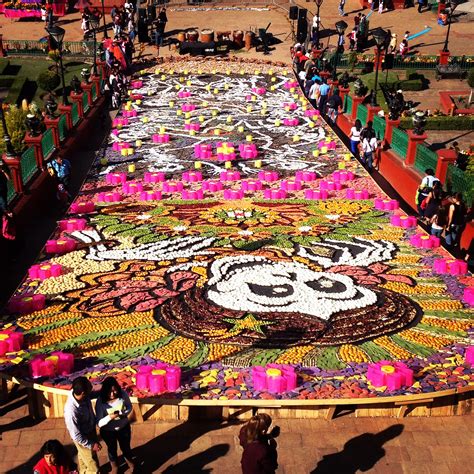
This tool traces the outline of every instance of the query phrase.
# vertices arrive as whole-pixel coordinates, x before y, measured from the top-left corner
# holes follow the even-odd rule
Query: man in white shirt
[[[363,155],[363,159],[368,169],[370,174],[373,170],[373,163],[374,155],[377,149],[378,145],[377,139],[374,134],[367,134],[363,139],[361,144],[362,148]]]
[[[88,379],[84,377],[77,377],[72,384],[72,389],[69,394],[64,409],[64,417],[66,426],[78,452],[79,472],[84,473],[91,474],[99,472],[99,465],[97,456],[97,452],[101,450],[101,444],[98,442],[95,425],[95,415],[91,404],[90,395],[92,391],[92,386]]]

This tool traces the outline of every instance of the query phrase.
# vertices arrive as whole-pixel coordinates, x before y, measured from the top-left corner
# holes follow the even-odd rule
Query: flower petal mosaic
[[[9,303],[1,333],[0,348],[2,372],[30,379],[29,361],[59,353],[74,354],[74,367],[69,374],[52,370],[36,377],[39,383],[67,388],[74,377],[86,374],[94,383],[113,373],[133,396],[150,396],[145,377],[166,374],[145,366],[170,368],[181,376],[180,387],[153,396],[166,398],[227,399],[358,398],[437,391],[474,384],[472,366],[463,358],[473,335],[471,305],[463,297],[474,284],[466,270],[440,272],[435,260],[451,258],[441,247],[412,246],[413,236],[427,237],[413,225],[401,225],[407,219],[399,206],[382,192],[303,97],[291,76],[282,66],[261,64],[251,73],[242,74],[239,64],[210,60],[202,63],[168,62],[132,81],[132,89],[78,196],[42,254]],[[403,367],[414,374],[408,386],[373,384],[366,371],[373,365]],[[14,333],[22,333],[22,347],[11,347],[4,341]],[[59,242],[72,242],[66,250]]]

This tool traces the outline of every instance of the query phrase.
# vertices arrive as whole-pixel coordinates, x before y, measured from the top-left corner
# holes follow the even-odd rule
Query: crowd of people
[[[134,456],[131,446],[131,432],[130,417],[132,413],[132,407],[129,396],[120,386],[115,377],[108,377],[103,381],[99,392],[93,394],[93,387],[86,377],[78,377],[73,381],[64,410],[66,428],[77,450],[77,468],[61,443],[57,440],[49,440],[41,447],[40,458],[34,468],[34,474],[47,474],[98,473],[100,467],[97,453],[102,450],[101,439],[106,446],[112,474],[119,473],[118,446],[132,471],[140,468],[141,462]],[[242,450],[241,465],[243,474],[274,474],[278,466],[277,457],[277,445],[275,438],[279,436],[280,430],[276,425],[271,431],[272,419],[268,414],[262,413],[254,416],[241,428],[238,436]],[[95,411],[91,400],[96,397]]]
[[[418,212],[421,220],[428,227],[431,234],[439,238],[444,238],[445,244],[452,254],[456,256],[460,254],[459,246],[462,233],[466,225],[472,218],[472,207],[470,210],[464,201],[462,193],[449,193],[444,191],[442,182],[436,177],[433,169],[426,169],[425,174],[417,190],[416,201]],[[465,257],[467,261],[472,257],[473,252],[468,250]]]

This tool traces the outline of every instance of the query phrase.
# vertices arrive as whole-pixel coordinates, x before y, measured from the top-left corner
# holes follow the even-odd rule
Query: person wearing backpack
[[[425,170],[426,177],[423,178],[417,191],[416,202],[419,215],[423,218],[425,215],[424,208],[427,206],[422,206],[423,201],[427,198],[433,188],[434,184],[439,180],[434,174],[434,170],[430,168]]]
[[[334,125],[336,125],[336,122],[339,111],[343,106],[342,100],[339,95],[339,91],[336,87],[333,92],[333,95],[328,99],[327,106],[327,115],[330,122]]]

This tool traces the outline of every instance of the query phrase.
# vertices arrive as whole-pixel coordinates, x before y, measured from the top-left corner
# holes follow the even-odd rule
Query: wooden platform
[[[423,394],[400,396],[368,398],[339,399],[291,400],[213,400],[139,399],[131,397],[136,421],[141,422],[145,420],[178,421],[203,419],[208,420],[237,419],[246,420],[258,412],[264,412],[276,419],[323,418],[328,420],[341,413],[353,417],[387,417],[402,418],[406,416],[417,417],[469,415],[473,413],[474,385],[461,388]],[[27,387],[29,412],[33,418],[62,418],[68,391],[7,377],[1,374],[1,397],[5,398],[14,383]]]

